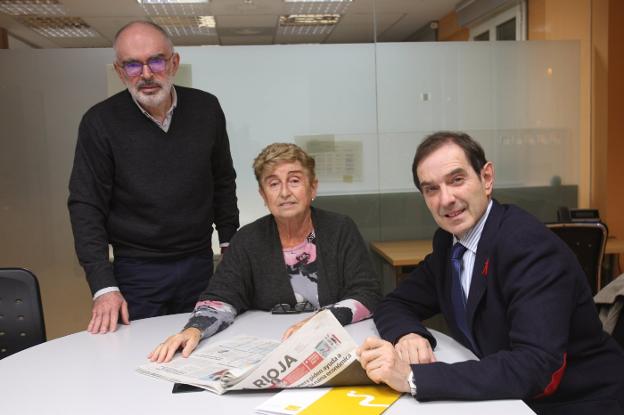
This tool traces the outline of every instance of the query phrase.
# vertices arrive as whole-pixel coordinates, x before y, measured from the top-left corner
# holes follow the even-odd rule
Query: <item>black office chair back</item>
[[[566,242],[578,259],[586,275],[592,291],[593,296],[602,288],[601,273],[608,231],[605,225],[600,222],[578,222],[576,223],[560,223],[546,224],[550,229]]]
[[[617,322],[612,333],[611,334],[612,336],[624,350],[624,311],[620,313],[620,314]]]
[[[0,268],[0,359],[30,347],[46,341],[45,328],[39,287],[38,282],[34,274],[27,270],[18,268]]]

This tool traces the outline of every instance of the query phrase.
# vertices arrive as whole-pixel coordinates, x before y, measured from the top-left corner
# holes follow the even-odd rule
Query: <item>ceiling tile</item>
[[[174,46],[192,46],[211,45],[215,45],[219,44],[219,40],[218,36],[182,36],[173,38]]]
[[[142,4],[140,5],[148,16],[195,16],[212,15],[212,11],[209,4],[182,3],[180,4]]]
[[[220,36],[221,45],[259,45],[263,44],[268,45],[273,43],[273,36]]]
[[[220,15],[216,16],[217,23],[219,28],[230,27],[274,27],[277,23],[278,17],[275,15],[268,14],[270,15],[256,15],[252,16],[246,15]]]
[[[284,3],[280,0],[254,0],[250,1],[242,0],[214,0],[211,4],[211,6],[215,15],[246,15],[279,14],[282,10]]]
[[[93,29],[82,19],[78,17],[36,16],[18,16],[16,19],[26,26],[45,37],[54,38],[80,38],[99,37],[98,33]]]
[[[459,0],[355,0],[349,3],[324,4],[316,2],[309,2],[304,4],[286,3],[282,0],[212,0],[206,4],[141,5],[135,0],[19,0],[24,1],[56,3],[64,7],[66,15],[80,18],[98,34],[90,45],[95,47],[110,46],[114,34],[124,25],[134,20],[174,16],[178,18],[204,16],[214,16],[217,27],[215,32],[208,30],[208,35],[197,29],[184,35],[180,30],[174,41],[176,45],[216,44],[233,44],[237,39],[246,44],[266,44],[269,37],[276,43],[357,43],[374,41],[373,12],[377,15],[377,35],[379,41],[403,41],[429,21],[439,19],[454,9]],[[294,29],[276,29],[279,17],[304,8],[310,12],[320,10],[340,10],[341,20],[330,28],[308,28],[299,30],[294,34]],[[12,36],[38,47],[76,47],[60,45],[54,38],[44,38],[14,16],[0,12],[0,26],[6,29]],[[0,0],[0,5],[8,2],[17,0]],[[197,35],[189,36],[193,31]],[[84,39],[81,44],[89,42]]]
[[[145,12],[136,0],[76,0],[61,0],[67,11],[68,15],[86,17],[103,17],[134,16],[135,18],[145,16]]]
[[[25,15],[48,16],[62,16],[67,14],[65,7],[56,0],[32,0],[28,1],[18,0],[0,0],[0,13],[3,13],[14,16]]]
[[[281,35],[277,34],[275,38],[275,44],[296,44],[317,43],[321,43],[328,35],[319,35],[303,36]]]
[[[221,38],[225,36],[232,37],[239,37],[243,36],[252,37],[256,36],[260,37],[264,37],[268,36],[273,37],[275,31],[275,27],[235,27],[225,28],[218,26],[218,33]]]

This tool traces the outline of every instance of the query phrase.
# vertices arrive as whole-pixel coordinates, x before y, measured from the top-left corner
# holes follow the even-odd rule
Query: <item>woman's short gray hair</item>
[[[315,171],[315,160],[297,145],[290,143],[274,143],[265,147],[254,160],[253,165],[255,176],[261,186],[261,179],[264,172],[268,169],[272,169],[278,164],[285,162],[300,162],[306,172],[311,184],[316,180]]]

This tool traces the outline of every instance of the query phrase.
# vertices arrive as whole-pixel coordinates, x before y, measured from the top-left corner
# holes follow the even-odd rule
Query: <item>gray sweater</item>
[[[286,268],[276,223],[272,215],[267,215],[240,229],[232,239],[229,247],[207,288],[200,297],[200,301],[211,300],[223,301],[233,306],[239,314],[249,309],[270,310],[275,304],[282,303],[294,304],[296,301]],[[314,208],[312,208],[312,219],[317,241],[318,283],[318,298],[321,306],[330,305],[347,298],[357,300],[373,312],[381,297],[379,279],[373,269],[365,243],[354,222],[347,216]]]

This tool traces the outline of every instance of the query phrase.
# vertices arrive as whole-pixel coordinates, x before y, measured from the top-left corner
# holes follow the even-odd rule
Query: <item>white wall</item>
[[[8,37],[8,49],[30,49],[33,47],[26,43],[10,35]]]

